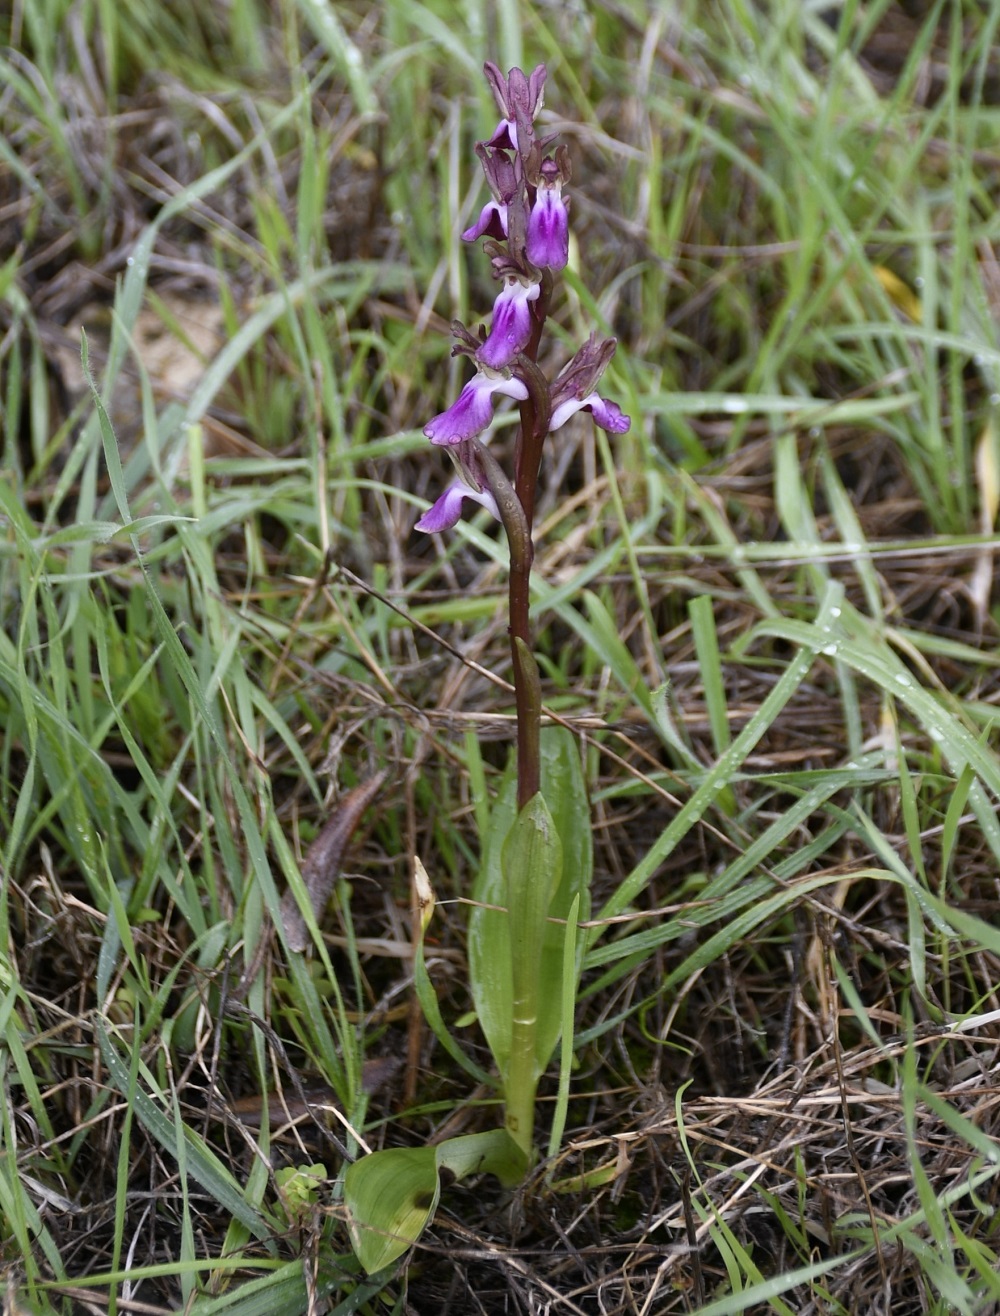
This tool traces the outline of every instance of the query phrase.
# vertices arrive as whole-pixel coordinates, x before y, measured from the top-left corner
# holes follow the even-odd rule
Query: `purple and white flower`
[[[415,529],[427,533],[438,533],[453,528],[462,517],[464,499],[469,499],[488,509],[496,519],[500,521],[500,515],[496,501],[486,482],[483,466],[474,443],[467,440],[448,449],[461,478],[450,483],[433,505],[415,524]]]
[[[595,391],[582,399],[568,399],[554,408],[550,421],[549,432],[557,431],[572,416],[581,410],[588,410],[592,413],[595,423],[607,432],[619,434],[627,432],[630,427],[630,418],[622,412],[618,405],[599,396]]]
[[[518,148],[517,135],[517,125],[515,119],[500,119],[500,121],[490,138],[485,142],[487,146],[511,150],[516,152]]]
[[[469,242],[475,241],[484,235],[499,241],[508,237],[507,205],[491,200],[482,209],[476,222],[461,233],[462,240]]]
[[[530,304],[538,298],[540,291],[539,283],[525,283],[514,275],[505,278],[505,285],[495,301],[490,333],[476,354],[477,361],[496,370],[509,365],[529,341],[533,328]]]
[[[487,61],[484,70],[498,106],[503,116],[488,145],[508,147],[516,152],[522,148],[526,151],[531,143],[518,142],[517,126],[519,117],[531,133],[531,127],[542,106],[546,73],[545,65],[539,64],[527,78],[520,68],[512,68],[506,77],[494,63]]]
[[[564,268],[568,261],[569,232],[567,208],[562,196],[562,181],[557,178],[550,181],[543,176],[539,181],[536,198],[528,218],[526,255],[535,266],[557,270]]]
[[[552,407],[549,432],[557,430],[572,416],[581,410],[589,410],[600,427],[611,433],[625,433],[630,427],[630,418],[622,412],[616,403],[607,401],[596,392],[596,386],[615,353],[617,340],[613,338],[604,339],[592,333],[586,343],[581,346],[553,383],[551,390]]]
[[[495,372],[484,367],[464,387],[455,403],[428,423],[423,432],[432,443],[443,446],[456,445],[481,433],[491,424],[496,395],[503,395],[522,401],[528,397],[527,389],[521,381],[507,374]]]

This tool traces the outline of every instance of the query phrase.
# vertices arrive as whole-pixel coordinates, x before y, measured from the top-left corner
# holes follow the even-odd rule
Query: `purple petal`
[[[507,93],[508,81],[498,66],[491,61],[487,60],[484,65],[485,74],[498,106],[503,114],[508,114],[508,97]]]
[[[498,369],[510,364],[518,353],[527,345],[532,333],[532,322],[530,304],[539,297],[540,284],[523,285],[518,279],[513,279],[502,290],[495,301],[491,327],[489,335],[476,354],[476,359],[491,368]]]
[[[527,257],[534,265],[558,270],[564,268],[568,261],[568,217],[565,203],[561,195],[561,184],[547,185],[543,180],[538,189],[536,199],[529,216],[527,238]]]
[[[582,399],[570,399],[559,404],[553,411],[550,424],[550,432],[557,430],[572,416],[581,410],[588,410],[592,413],[595,423],[605,430],[612,433],[626,433],[630,427],[630,418],[622,412],[616,403],[603,399],[595,392]]]
[[[547,75],[545,64],[539,64],[535,68],[529,78],[529,103],[531,118],[536,117],[543,103],[544,86]]]
[[[434,417],[423,430],[432,443],[448,446],[460,443],[479,434],[490,425],[493,413],[493,395],[499,393],[522,401],[528,396],[525,384],[514,378],[495,377],[479,372],[463,389],[455,403],[444,412]]]
[[[507,207],[491,200],[482,209],[476,223],[462,232],[461,237],[464,241],[471,242],[485,235],[500,242],[507,237]]]
[[[433,505],[415,524],[415,529],[427,533],[438,533],[453,528],[461,518],[463,500],[468,498],[487,508],[497,520],[501,518],[493,495],[487,490],[474,490],[461,481],[454,481],[444,492]]]

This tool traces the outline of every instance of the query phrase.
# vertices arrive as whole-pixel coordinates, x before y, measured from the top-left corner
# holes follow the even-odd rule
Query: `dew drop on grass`
[[[830,609],[830,616],[835,619],[840,617],[842,609],[836,606]]]
[[[808,432],[809,438],[816,439],[821,436],[822,432],[821,427],[814,425],[809,428]]]
[[[895,678],[898,685],[904,688],[908,688],[913,684],[908,677],[902,674],[897,674]]]
[[[823,647],[821,651],[825,656],[835,656],[838,651],[838,645],[834,642]]]
[[[126,259],[126,266],[130,267],[134,266],[135,262],[134,257],[130,255]]]

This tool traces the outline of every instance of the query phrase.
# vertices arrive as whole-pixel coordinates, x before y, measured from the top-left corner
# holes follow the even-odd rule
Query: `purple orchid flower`
[[[561,197],[561,182],[549,184],[542,181],[539,186],[535,202],[529,215],[527,235],[527,257],[535,266],[557,270],[564,268],[568,262],[568,216],[565,202]]]
[[[490,333],[476,354],[476,360],[496,370],[509,365],[527,344],[532,334],[532,321],[530,303],[537,300],[541,286],[535,282],[527,284],[515,276],[509,276],[495,302]]]
[[[499,123],[491,136],[485,143],[488,146],[517,151],[517,128],[516,121],[512,119],[502,119]]]
[[[508,207],[510,202],[518,193],[519,188],[517,170],[505,151],[498,149],[490,149],[490,143],[478,143],[476,149],[493,199],[483,207],[476,222],[461,233],[462,240],[472,242],[484,235],[500,242],[508,237]]]
[[[484,236],[500,240],[506,239],[508,232],[507,206],[491,199],[482,209],[476,222],[461,233],[462,241],[472,242]]]
[[[528,219],[526,253],[529,260],[538,267],[559,270],[565,267],[568,261],[568,214],[566,201],[562,198],[562,187],[570,176],[569,159],[564,147],[560,147],[555,158],[547,157],[537,169],[537,177],[529,175],[531,181],[536,183],[536,196]]]
[[[625,433],[630,427],[630,418],[622,412],[616,403],[605,400],[596,393],[596,385],[613,357],[617,346],[617,339],[602,339],[592,333],[588,340],[567,364],[553,383],[551,390],[551,414],[549,432],[556,430],[580,410],[589,410],[600,427],[611,433]]]
[[[583,399],[568,399],[552,411],[549,433],[558,430],[573,415],[582,410],[588,410],[592,413],[595,423],[607,432],[619,434],[627,432],[630,427],[630,418],[622,412],[617,404],[600,397],[595,391]]]
[[[462,517],[464,499],[469,499],[488,509],[496,519],[500,521],[500,513],[494,496],[488,488],[480,457],[475,444],[468,439],[448,449],[461,478],[450,483],[433,505],[416,523],[414,528],[425,533],[439,533],[453,528]]]
[[[453,446],[478,435],[488,427],[492,420],[495,395],[506,395],[522,402],[529,395],[526,387],[519,379],[484,368],[465,385],[456,401],[450,408],[434,417],[423,430],[432,443],[443,446]]]

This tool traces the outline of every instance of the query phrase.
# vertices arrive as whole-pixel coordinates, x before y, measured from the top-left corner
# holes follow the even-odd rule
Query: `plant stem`
[[[530,532],[532,528],[537,480],[544,440],[548,431],[551,411],[549,383],[537,366],[536,361],[541,334],[548,311],[552,288],[552,278],[549,271],[544,271],[540,294],[533,308],[533,330],[527,346],[518,358],[519,375],[528,389],[528,397],[520,406],[520,427],[515,446],[515,488],[522,505]]]
[[[528,548],[523,561],[516,563],[512,553],[509,580],[509,627],[517,720],[518,808],[522,808],[540,788],[540,698],[537,669],[530,648],[530,573],[533,557],[533,547],[528,531]],[[535,676],[532,683],[528,663]]]
[[[524,519],[525,537],[516,548],[508,530],[510,550],[509,599],[509,628],[517,720],[518,808],[522,808],[540,790],[540,732],[541,702],[537,668],[532,653],[530,623],[530,575],[534,553],[531,535],[538,474],[544,441],[549,426],[551,411],[549,383],[535,364],[540,340],[548,310],[552,287],[551,274],[546,270],[543,275],[540,294],[533,308],[533,328],[530,340],[518,360],[518,374],[528,389],[528,397],[520,406],[520,425],[515,447],[515,492]]]
[[[536,1021],[522,1022],[515,1017],[512,1023],[511,1049],[508,1074],[504,1085],[505,1107],[505,1125],[513,1140],[524,1153],[530,1166],[534,1155],[533,1138],[538,1077],[535,1072]]]
[[[509,630],[514,679],[517,722],[518,809],[522,808],[540,790],[540,734],[541,700],[538,672],[530,645],[530,574],[533,558],[533,547],[529,523],[522,501],[487,448],[476,442],[484,471],[497,504],[507,537],[510,555],[509,596]]]

